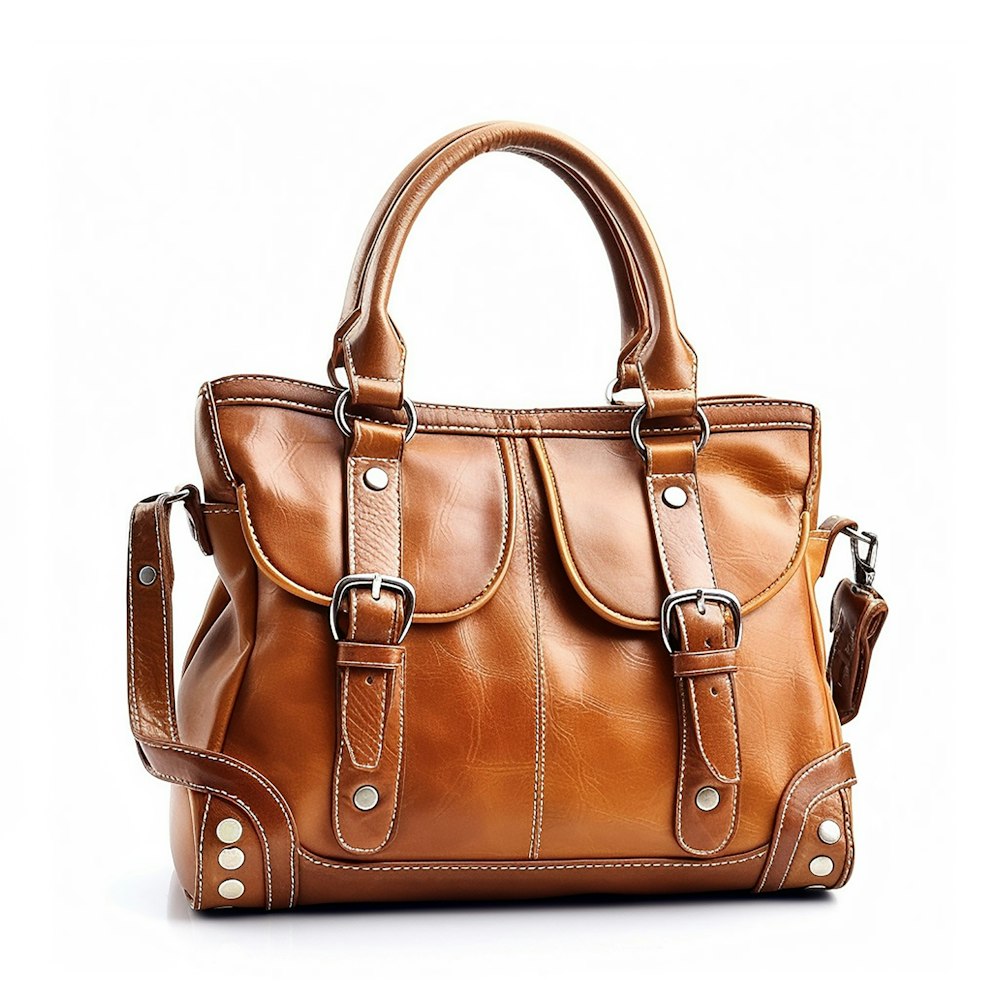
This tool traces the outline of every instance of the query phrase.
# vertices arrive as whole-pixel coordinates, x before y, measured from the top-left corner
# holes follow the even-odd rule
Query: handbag
[[[132,733],[147,771],[172,784],[170,840],[178,879],[194,909],[281,908],[329,902],[523,898],[585,893],[657,893],[840,887],[853,870],[852,757],[840,728],[857,714],[873,647],[888,611],[873,585],[877,538],[846,518],[818,519],[820,433],[818,412],[808,404],[745,395],[698,398],[695,354],[679,331],[661,256],[644,218],[618,179],[583,146],[545,127],[498,121],[457,131],[424,150],[389,187],[360,243],[329,365],[333,388],[272,376],[231,376],[204,384],[197,399],[196,442],[204,495],[192,484],[147,498],[133,508],[128,546],[128,698]],[[580,199],[607,248],[621,305],[622,345],[608,406],[510,411],[411,402],[403,390],[406,348],[386,308],[397,263],[415,218],[438,185],[470,158],[498,149],[523,154],[553,170]],[[169,511],[183,505],[196,542],[219,570],[174,692]],[[829,660],[814,588],[840,535],[850,538],[855,572],[833,595]],[[626,388],[642,393],[638,406],[613,401]]]

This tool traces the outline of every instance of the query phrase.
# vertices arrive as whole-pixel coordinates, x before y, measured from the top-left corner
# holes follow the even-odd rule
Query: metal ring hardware
[[[705,614],[705,603],[713,603],[728,607],[732,615],[736,632],[735,641],[731,648],[738,649],[742,638],[742,614],[739,599],[731,592],[719,589],[696,588],[677,592],[668,596],[662,603],[660,617],[660,627],[663,643],[668,653],[673,654],[677,652],[670,636],[671,615],[674,609],[684,603],[695,603],[700,613]]]
[[[401,643],[409,630],[412,623],[415,610],[415,590],[409,582],[401,578],[367,573],[363,574],[350,574],[341,578],[336,585],[333,592],[330,609],[330,626],[333,637],[337,642],[341,640],[337,620],[338,614],[345,595],[350,591],[356,589],[370,589],[373,600],[378,601],[384,589],[393,592],[403,597],[404,624],[397,641]]]
[[[334,406],[333,413],[336,424],[346,438],[350,438],[353,434],[351,425],[356,418],[348,413],[346,408],[350,393],[345,391],[338,396]],[[407,424],[404,436],[404,443],[409,442],[416,432],[418,425],[417,415],[414,405],[409,399],[404,397],[402,407],[407,416]]]
[[[641,458],[646,462],[648,450],[641,437],[641,423],[647,411],[647,404],[643,403],[636,409],[630,424],[630,436]],[[701,405],[696,405],[696,414],[699,422],[700,432],[696,447],[696,452],[700,453],[708,442],[711,433],[708,419]]]
[[[617,377],[609,382],[605,390],[605,398],[608,404],[619,407],[622,406],[637,405],[641,400],[641,390],[637,387],[633,387],[622,389],[617,388],[618,379]],[[625,392],[640,393],[640,397],[637,401],[634,396],[632,400],[617,398],[616,393]]]

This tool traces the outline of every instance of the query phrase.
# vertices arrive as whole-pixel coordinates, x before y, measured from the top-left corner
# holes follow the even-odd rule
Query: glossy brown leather
[[[410,177],[386,213],[385,220],[372,241],[358,294],[358,308],[340,335],[348,381],[354,401],[361,406],[401,407],[405,347],[388,314],[388,299],[399,258],[412,225],[433,191],[459,166],[478,155],[501,149],[557,165],[557,174],[584,185],[591,200],[604,206],[631,252],[638,273],[629,275],[633,300],[645,301],[648,311],[648,327],[635,347],[635,384],[627,367],[619,368],[619,386],[641,388],[650,416],[693,416],[696,401],[695,354],[678,330],[665,268],[653,235],[627,190],[601,161],[579,144],[548,128],[511,122],[495,122],[475,128],[444,146]]]
[[[533,156],[558,175],[583,204],[600,235],[610,262],[618,295],[622,323],[621,330],[622,347],[618,365],[619,375],[617,381],[619,388],[639,385],[635,364],[635,353],[648,327],[645,298],[636,295],[639,279],[635,261],[614,220],[594,191],[564,164],[557,160],[524,151],[524,155]],[[398,201],[417,172],[427,164],[431,157],[443,152],[454,142],[483,126],[473,126],[449,134],[423,151],[401,172],[386,192],[372,216],[358,249],[350,278],[328,372],[336,385],[335,370],[343,362],[343,338],[352,317],[360,307],[360,296],[363,282],[371,263],[372,252],[377,237],[386,224],[388,212]]]
[[[205,384],[197,402],[196,436],[205,500],[191,487],[142,501],[133,511],[128,568],[129,705],[133,732],[148,770],[179,786],[172,800],[172,841],[178,875],[195,908],[234,906],[277,908],[330,901],[541,896],[581,892],[657,892],[843,885],[853,864],[849,791],[854,773],[826,676],[823,630],[812,590],[832,541],[829,528],[818,529],[819,419],[810,405],[743,395],[699,400],[712,432],[702,452],[696,443],[693,360],[675,325],[658,252],[631,200],[601,164],[566,138],[535,127],[497,123],[456,132],[420,155],[390,189],[361,245],[342,330],[351,393],[346,439],[333,416],[340,390],[269,376],[233,376]],[[523,411],[416,404],[417,433],[407,442],[402,414],[402,345],[384,307],[392,272],[409,225],[433,188],[470,155],[511,148],[544,160],[587,197],[618,257],[627,348],[643,322],[632,371],[646,393],[645,463],[629,437],[633,409],[610,406]],[[166,515],[180,502],[219,573],[174,695],[170,601],[173,574]],[[730,592],[742,612],[742,640],[737,644],[736,615],[725,604],[689,599],[668,620],[669,653],[659,628],[665,596],[715,588]],[[809,868],[815,823],[834,819],[846,834],[827,850],[834,871],[818,879]],[[413,585],[417,601],[408,633],[407,602],[381,580],[399,577]],[[333,587],[349,573],[369,575],[333,609]],[[668,485],[685,491],[680,507],[663,502]],[[222,837],[229,818],[241,825],[234,845]]]
[[[858,715],[868,674],[873,648],[888,615],[888,605],[875,589],[860,586],[847,578],[838,584],[831,602],[831,631],[835,637],[831,643],[828,664],[828,678],[841,721],[846,724]]]

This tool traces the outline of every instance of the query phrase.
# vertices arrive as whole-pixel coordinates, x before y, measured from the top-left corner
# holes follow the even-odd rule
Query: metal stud
[[[719,805],[721,797],[717,789],[710,786],[705,786],[698,791],[695,797],[695,805],[702,811],[708,812],[713,810]]]
[[[244,894],[245,888],[244,884],[238,879],[227,879],[220,884],[218,888],[219,895],[227,899],[238,899]]]
[[[233,818],[226,818],[219,822],[216,828],[216,835],[221,842],[228,844],[232,844],[239,840],[243,832],[242,824],[237,820]]]
[[[686,504],[688,497],[687,492],[680,486],[673,485],[667,487],[663,490],[662,497],[663,502],[669,507],[677,510]]]
[[[239,847],[228,847],[221,851],[218,858],[219,865],[224,869],[229,870],[234,870],[238,869],[244,864],[245,858],[244,852]]]
[[[809,864],[809,870],[814,876],[823,877],[830,875],[833,871],[835,866],[833,861],[830,857],[823,855],[812,858]]]
[[[819,840],[826,844],[831,845],[836,843],[841,839],[842,833],[840,825],[835,820],[825,820],[819,824],[817,832]]]
[[[389,482],[389,477],[387,472],[382,468],[378,466],[371,466],[363,473],[363,481],[366,487],[374,491],[380,491],[386,488]]]
[[[379,792],[373,785],[363,785],[356,790],[353,796],[353,802],[356,808],[362,811],[369,811],[377,806],[379,799]]]
[[[155,567],[146,565],[141,567],[138,573],[138,581],[145,586],[149,586],[153,584],[158,576]]]

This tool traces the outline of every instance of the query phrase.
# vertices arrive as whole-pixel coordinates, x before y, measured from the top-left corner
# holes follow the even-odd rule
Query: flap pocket
[[[643,469],[630,440],[533,439],[532,443],[545,488],[558,547],[566,571],[579,595],[594,611],[612,622],[635,629],[657,629],[664,590]],[[796,570],[805,553],[809,516],[806,499],[811,469],[810,434],[800,429],[733,430],[719,433],[715,428],[698,461],[698,487],[717,585],[737,595],[746,614],[774,595]]]

